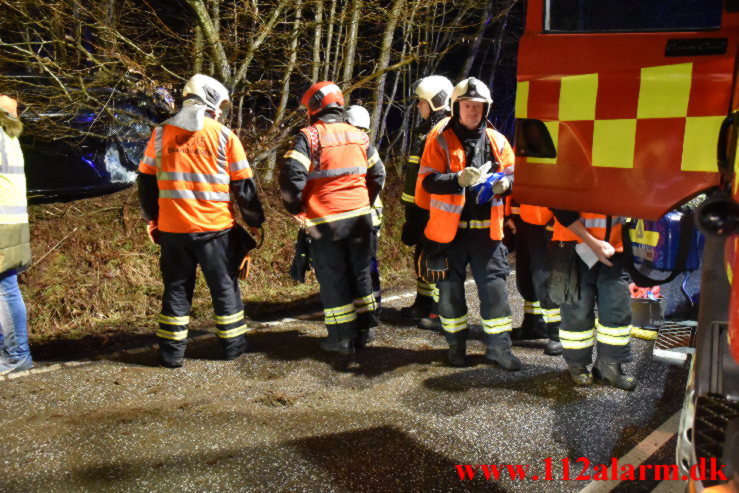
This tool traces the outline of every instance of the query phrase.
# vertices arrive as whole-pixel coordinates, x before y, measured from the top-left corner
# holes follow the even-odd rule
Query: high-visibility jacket
[[[346,123],[334,123],[328,124],[319,121],[312,126],[300,130],[306,135],[311,146],[311,160],[306,185],[303,192],[303,197],[306,216],[306,226],[311,226],[370,213],[370,205],[365,176],[368,168],[375,163],[379,156],[375,155],[376,160],[370,163],[367,154],[369,143],[367,134]]]
[[[235,222],[230,204],[229,184],[234,181],[252,178],[252,172],[241,143],[231,130],[214,120],[205,117],[203,128],[194,132],[166,124],[154,129],[139,166],[139,172],[156,176],[159,193],[158,201],[159,207],[158,224],[160,231],[174,233],[194,233],[224,230],[233,227]]]
[[[445,118],[432,129],[428,136],[419,171],[416,189],[416,204],[430,211],[430,218],[424,233],[427,238],[438,243],[450,243],[456,235],[465,201],[465,190],[455,194],[431,194],[425,191],[422,184],[425,177],[431,174],[446,173],[457,173],[466,167],[466,157],[462,143],[449,124],[451,118]],[[499,171],[514,164],[514,154],[510,145],[504,135],[491,128],[485,129],[495,160],[501,166],[495,171]],[[489,223],[490,237],[494,240],[502,240],[503,236],[504,206],[503,202],[497,195],[491,202],[491,214]]]
[[[604,241],[607,227],[607,216],[601,214],[580,212],[580,221],[583,223],[587,230],[596,238]],[[623,252],[622,233],[622,224],[625,218],[619,217],[612,217],[610,237],[607,241],[613,246],[616,252]],[[554,230],[552,240],[555,241],[573,241],[582,242],[579,236],[563,225],[555,218]]]
[[[13,269],[22,269],[28,266],[31,260],[30,237],[26,195],[26,184],[24,170],[24,161],[20,145],[17,137],[10,137],[0,125],[0,273]]]
[[[537,225],[545,225],[553,218],[553,213],[548,207],[536,206],[525,204],[520,204],[518,207],[519,211],[518,212],[522,220],[527,223]]]

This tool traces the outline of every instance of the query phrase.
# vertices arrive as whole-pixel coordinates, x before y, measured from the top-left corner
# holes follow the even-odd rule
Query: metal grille
[[[656,359],[671,363],[681,364],[686,360],[688,355],[694,353],[695,341],[695,336],[697,324],[695,322],[687,321],[682,322],[665,321],[659,330],[658,336],[653,347],[653,355]]]
[[[739,402],[726,399],[722,396],[709,394],[698,398],[696,404],[694,427],[694,442],[696,459],[704,458],[708,461],[713,457],[720,463],[723,452],[726,430],[729,422],[733,419],[739,417]]]

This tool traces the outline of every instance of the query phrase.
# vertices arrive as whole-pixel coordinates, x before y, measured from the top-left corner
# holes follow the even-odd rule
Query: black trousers
[[[548,337],[552,340],[559,340],[558,332],[560,321],[560,313],[559,306],[552,302],[549,297],[547,284],[551,274],[551,270],[548,258],[548,239],[545,225],[538,225],[527,223],[518,216],[513,216],[516,227],[516,282],[517,288],[524,300],[524,316],[533,316],[537,318],[541,318],[546,324],[547,334],[535,334],[542,338]]]
[[[238,266],[241,259],[236,259],[237,253],[230,234],[231,230],[221,232],[196,234],[162,233],[160,265],[164,286],[162,301],[162,310],[159,316],[159,328],[156,333],[160,343],[160,350],[176,357],[184,356],[191,305],[196,277],[196,268],[200,265],[211,295],[216,321],[216,333],[220,340],[227,357],[244,349],[247,326],[244,319],[243,306],[238,283]]]
[[[614,265],[609,267],[599,262],[589,269],[585,263],[578,258],[578,267],[580,297],[576,303],[566,303],[561,305],[562,320],[560,330],[564,358],[569,365],[585,366],[591,363],[593,344],[597,341],[598,358],[608,363],[623,363],[631,360],[630,333],[631,328],[630,295],[628,284],[628,275],[623,268],[623,253],[618,253],[609,259]],[[598,320],[595,316],[596,303],[598,310]]]
[[[506,278],[510,270],[507,258],[507,249],[501,241],[494,241],[489,238],[488,230],[476,230],[460,229],[446,251],[449,267],[448,278],[437,283],[439,293],[438,312],[446,335],[455,334],[467,337],[468,315],[464,286],[467,265],[469,265],[476,284],[480,301],[480,312],[488,346],[508,347],[511,345],[510,332],[512,328],[511,310],[507,299]]]
[[[358,331],[365,331],[378,325],[375,299],[372,293],[372,285],[370,273],[370,262],[372,254],[370,232],[340,240],[332,240],[324,238],[314,239],[311,243],[311,257],[320,288],[320,295],[324,310],[324,318],[330,337],[337,337],[342,340],[354,337]]]

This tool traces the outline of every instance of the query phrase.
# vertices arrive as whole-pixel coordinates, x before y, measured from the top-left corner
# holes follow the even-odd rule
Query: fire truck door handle
[[[731,114],[724,119],[721,125],[718,139],[717,150],[718,169],[724,173],[729,173],[733,172],[733,168],[732,163],[729,162],[729,153],[727,148],[729,135],[731,134],[731,130],[735,119],[735,114]]]

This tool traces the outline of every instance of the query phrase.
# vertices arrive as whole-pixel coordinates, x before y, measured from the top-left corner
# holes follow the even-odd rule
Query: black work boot
[[[336,327],[335,325],[327,326],[328,332],[328,336],[319,343],[321,349],[328,352],[335,352],[344,355],[351,355],[355,353],[354,340],[356,335],[354,326],[346,327]]]
[[[373,328],[369,328],[367,329],[359,330],[356,339],[356,350],[359,351],[363,349],[371,342],[375,339],[375,332]]]
[[[236,337],[221,339],[221,342],[223,350],[224,360],[232,360],[237,358],[243,354],[248,350],[248,345],[246,337],[243,333],[242,335]]]
[[[485,354],[485,358],[490,361],[496,363],[503,368],[510,371],[516,371],[520,370],[522,365],[520,361],[512,352],[511,347],[488,346]]]
[[[563,354],[563,348],[559,336],[559,322],[551,322],[546,324],[547,334],[550,340],[547,343],[544,351],[545,355],[556,356]]]
[[[593,377],[585,366],[573,365],[568,365],[568,370],[571,378],[574,383],[579,386],[586,386],[591,385],[593,381]]]
[[[174,341],[159,339],[158,362],[161,366],[169,368],[177,368],[182,367],[184,363],[185,341]]]
[[[616,387],[627,391],[631,391],[635,389],[637,384],[636,378],[631,375],[626,375],[623,371],[620,363],[608,363],[597,360],[596,361],[593,367],[593,376],[596,381],[601,382],[606,382]]]
[[[511,334],[511,339],[524,340],[542,339],[546,337],[547,329],[546,324],[542,316],[528,313],[524,313],[523,321],[520,327],[513,330]]]
[[[431,311],[433,300],[430,296],[417,295],[413,304],[400,309],[400,315],[405,318],[418,319],[428,316]]]
[[[448,354],[448,361],[451,366],[458,367],[462,367],[466,366],[466,342],[468,334],[468,328],[455,333],[445,332],[445,336],[449,345]]]

